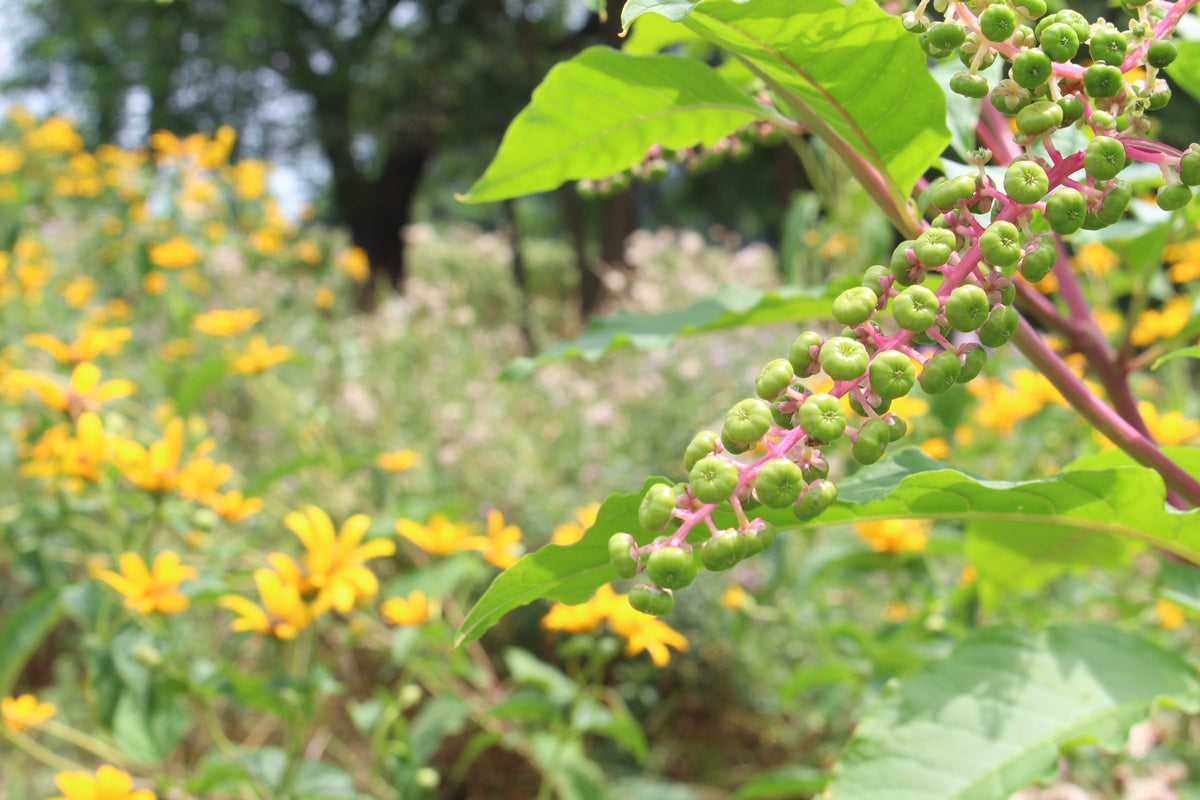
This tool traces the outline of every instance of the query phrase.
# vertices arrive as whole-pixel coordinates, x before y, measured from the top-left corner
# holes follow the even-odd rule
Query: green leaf
[[[550,733],[538,732],[530,735],[527,740],[534,759],[540,771],[550,779],[556,791],[556,796],[566,800],[603,800],[607,796],[603,784],[603,774],[599,765],[586,756],[581,740],[560,738]]]
[[[1164,701],[1194,709],[1200,699],[1200,686],[1193,665],[1137,636],[1105,625],[1066,625],[1031,634],[1008,626],[981,630],[963,642],[944,660],[929,663],[903,682],[890,686],[861,722],[833,776],[827,796],[832,800],[990,800],[1005,797],[1053,771],[1061,748],[1087,742],[1119,748],[1132,724],[1144,718],[1155,704]]]
[[[118,747],[133,759],[147,765],[159,764],[171,755],[191,726],[191,714],[182,697],[167,685],[159,685],[153,693],[142,690],[123,692],[118,700],[112,723],[114,739]]]
[[[553,666],[542,661],[532,654],[520,648],[510,647],[504,653],[504,661],[514,681],[518,683],[539,687],[553,703],[565,706],[578,696],[578,686],[565,673]]]
[[[1200,358],[1200,346],[1190,346],[1173,351],[1162,356],[1155,360],[1151,366],[1151,370],[1156,370],[1165,362],[1181,357]]]
[[[451,694],[442,694],[431,697],[418,711],[409,728],[409,743],[413,763],[424,766],[433,756],[444,738],[461,732],[469,718],[470,710],[463,699]]]
[[[60,590],[56,587],[46,587],[37,592],[6,616],[0,627],[0,697],[10,695],[12,688],[29,658],[56,626],[67,612],[60,600]]]
[[[176,415],[185,417],[195,408],[205,391],[220,382],[227,375],[229,362],[226,358],[214,357],[189,370],[186,377],[172,392]]]
[[[802,795],[815,795],[823,791],[827,780],[826,773],[811,767],[796,765],[786,765],[771,770],[758,776],[742,786],[734,795],[734,800],[787,800]]]
[[[883,11],[874,0],[808,0],[801,4],[792,0],[701,0],[688,11],[685,3],[637,3],[623,14],[624,25],[649,11],[680,20],[709,40],[739,57],[768,84],[783,112],[798,119],[834,149],[901,231],[915,234],[917,224],[907,202],[907,193],[950,142],[943,92],[928,72],[927,60],[914,36],[905,31],[899,19]]]
[[[965,522],[1004,522],[1011,532],[1026,526],[1039,526],[1042,531],[1077,537],[1115,535],[1151,544],[1200,565],[1200,508],[1181,513],[1165,506],[1165,488],[1159,474],[1147,468],[1129,465],[1095,470],[1066,470],[1050,478],[1018,482],[982,480],[952,469],[938,469],[938,463],[909,447],[839,483],[839,501],[817,520],[800,524],[804,527],[883,519],[940,519]],[[762,515],[779,526],[788,525],[786,518],[773,511],[775,517]]]
[[[628,347],[644,350],[670,347],[679,337],[749,325],[763,325],[828,315],[830,301],[846,286],[840,281],[819,288],[805,289],[787,287],[765,292],[730,283],[723,285],[716,294],[683,308],[658,314],[639,314],[621,310],[607,317],[592,319],[578,339],[556,345],[534,357],[516,360],[507,367],[501,377],[508,380],[526,376],[542,365],[555,361],[576,358],[593,361],[615,350]]]
[[[1178,55],[1176,59],[1166,70],[1169,77],[1194,98],[1200,99],[1200,41],[1185,41],[1177,39]]]
[[[599,587],[616,577],[609,560],[607,544],[613,532],[625,530],[647,542],[652,536],[641,529],[637,520],[637,511],[642,495],[653,483],[670,482],[663,478],[650,478],[638,494],[610,496],[600,507],[595,522],[578,542],[567,546],[551,544],[525,556],[497,577],[469,613],[459,629],[455,646],[477,639],[508,611],[541,598],[546,598],[570,604],[578,604],[590,599]]]
[[[471,203],[492,201],[554,189],[566,181],[583,178],[603,178],[622,171],[642,161],[654,143],[670,149],[713,144],[755,119],[770,119],[773,115],[703,62],[671,55],[631,55],[603,47],[593,47],[554,67],[533,94],[531,102],[511,123],[491,164],[462,200]]]
[[[969,562],[977,569],[983,605],[991,609],[1001,597],[1015,593],[1035,591],[1066,572],[1084,572],[1094,569],[1111,569],[1129,562],[1145,545],[1121,535],[1068,527],[1052,523],[1025,523],[1017,525],[1007,522],[979,521],[968,526],[965,554]]]
[[[1193,565],[1163,560],[1160,565],[1159,578],[1162,583],[1159,593],[1162,597],[1171,600],[1196,612],[1200,612],[1200,572]]]
[[[664,17],[673,22],[678,22],[684,19],[692,10],[697,3],[693,0],[627,0],[622,12],[621,19],[623,29],[628,30],[633,21],[643,14],[651,12]]]

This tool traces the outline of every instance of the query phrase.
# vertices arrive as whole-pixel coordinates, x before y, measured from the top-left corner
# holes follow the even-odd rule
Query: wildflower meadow
[[[1200,205],[1200,149],[1158,141],[1163,94],[1192,88],[1194,0],[1128,0],[1097,21],[1038,0],[910,4],[708,0],[625,4],[626,49],[588,48],[548,74],[463,203],[509,200],[574,182],[586,198],[737,165],[743,150],[793,146],[815,182],[779,248],[720,227],[639,229],[624,242],[625,271],[607,274],[605,314],[582,317],[567,236],[524,236],[436,218],[403,228],[411,271],[401,292],[360,308],[373,268],[365,251],[313,206],[291,214],[271,189],[272,163],[237,156],[238,131],[154,132],[139,146],[89,145],[74,119],[12,107],[0,125],[0,603],[0,795],[10,800],[383,800],[1038,799],[1200,797],[1200,372]],[[515,246],[526,275],[511,274]]]

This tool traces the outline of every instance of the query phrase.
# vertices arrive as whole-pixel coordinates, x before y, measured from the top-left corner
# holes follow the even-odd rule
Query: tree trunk
[[[384,281],[396,291],[402,291],[406,273],[403,228],[411,222],[413,202],[423,173],[433,151],[425,142],[400,145],[387,157],[378,176],[371,179],[364,178],[356,168],[349,152],[334,153],[326,149],[333,174],[333,194],[337,217],[348,227],[354,244],[363,249],[369,260],[371,273],[359,299],[360,309],[369,310],[375,306],[379,284]]]

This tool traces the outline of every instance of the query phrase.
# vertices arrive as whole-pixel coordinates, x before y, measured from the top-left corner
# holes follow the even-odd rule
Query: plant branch
[[[1022,318],[1013,341],[1018,348],[1051,382],[1074,409],[1099,431],[1140,464],[1155,470],[1161,475],[1168,489],[1168,501],[1177,508],[1200,507],[1200,482],[1190,475],[1178,464],[1166,456],[1149,437],[1133,426],[1087,387],[1053,351],[1028,323]]]

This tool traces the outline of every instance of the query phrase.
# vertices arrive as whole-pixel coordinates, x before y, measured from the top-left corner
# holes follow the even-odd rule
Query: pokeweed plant
[[[819,298],[841,331],[832,337],[809,329],[763,366],[750,396],[728,409],[721,432],[700,432],[685,448],[686,482],[649,479],[641,492],[609,498],[581,542],[531,553],[499,577],[462,624],[460,642],[477,638],[506,611],[541,597],[579,604],[613,578],[638,579],[628,601],[645,614],[665,614],[701,570],[722,571],[771,546],[780,530],[893,518],[945,519],[1036,528],[1040,537],[1012,537],[1012,549],[1068,548],[1082,537],[1114,537],[1152,546],[1180,561],[1200,565],[1200,477],[1154,444],[1128,381],[1128,360],[1102,336],[1088,298],[1066,262],[1063,237],[1113,226],[1129,216],[1137,163],[1159,176],[1155,203],[1166,213],[1187,207],[1200,180],[1200,145],[1182,151],[1152,139],[1148,115],[1171,100],[1163,74],[1181,54],[1171,37],[1198,0],[1124,0],[1117,22],[1048,9],[1045,0],[926,0],[896,16],[869,0],[628,0],[623,26],[653,24],[661,42],[701,40],[724,50],[735,70],[673,55],[636,55],[596,47],[553,69],[512,124],[492,164],[463,199],[477,203],[551,189],[571,179],[589,187],[625,186],[629,175],[659,174],[665,153],[721,152],[749,132],[819,137],[838,155],[904,238],[886,263],[870,266],[855,284]],[[1111,744],[1158,701],[1196,710],[1200,692],[1194,667],[1135,635],[1100,626],[1058,626],[1034,633],[1007,626],[978,630],[949,655],[887,690],[862,721],[831,777],[827,796],[835,798],[1003,798],[1049,771],[1062,749],[1084,741]],[[1068,469],[1047,479],[1011,483],[981,480],[908,448],[885,457],[906,435],[908,423],[889,408],[917,386],[932,396],[975,378],[987,368],[988,352],[1011,342],[1049,379],[1073,408],[1129,456],[1104,468]],[[949,91],[977,102],[977,146],[932,182],[925,178],[950,142],[945,96],[928,64],[958,58],[963,66],[948,80]],[[1104,396],[1075,373],[1031,323],[1032,318],[1085,355]],[[1030,285],[1054,273],[1058,298],[1047,297]],[[833,470],[848,457],[865,467],[843,479]],[[793,295],[799,319],[817,295]]]

